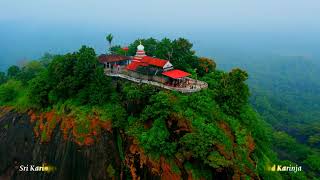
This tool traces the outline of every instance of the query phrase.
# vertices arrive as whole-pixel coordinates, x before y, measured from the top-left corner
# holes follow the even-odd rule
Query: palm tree
[[[106,36],[106,40],[108,41],[109,45],[109,49],[111,52],[111,46],[113,38],[113,35],[111,33]]]

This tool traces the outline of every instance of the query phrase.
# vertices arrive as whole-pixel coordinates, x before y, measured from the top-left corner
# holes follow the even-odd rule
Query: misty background
[[[313,0],[308,1],[294,0],[284,0],[280,2],[275,0],[265,2],[250,0],[233,1],[229,0],[221,2],[208,0],[197,1],[193,0],[178,0],[174,1],[166,0],[157,1],[153,0],[140,0],[134,1],[124,0],[115,2],[99,0],[86,1],[82,0],[58,0],[54,1],[44,0],[32,0],[26,1],[10,0],[0,0],[0,52],[1,70],[5,70],[10,65],[26,60],[39,58],[46,52],[56,54],[74,51],[79,49],[81,45],[87,45],[95,48],[98,55],[106,51],[107,45],[105,38],[106,34],[110,33],[114,34],[114,44],[127,45],[135,39],[153,37],[159,39],[166,37],[172,38],[183,37],[188,39],[194,44],[194,48],[199,56],[208,56],[216,59],[218,65],[223,64],[223,60],[237,57],[241,59],[247,57],[253,58],[257,61],[267,55],[282,56],[298,56],[308,60],[317,61],[319,56],[320,38],[320,24],[318,20],[320,16],[320,2]]]

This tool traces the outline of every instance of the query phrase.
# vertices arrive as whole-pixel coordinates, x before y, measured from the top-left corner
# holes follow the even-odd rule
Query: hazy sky
[[[194,49],[201,55],[215,56],[219,54],[233,54],[237,51],[245,51],[251,54],[263,51],[277,54],[310,56],[319,55],[320,39],[320,0],[314,0],[177,0],[116,0],[112,1],[102,0],[0,0],[0,70],[9,65],[18,62],[22,59],[32,59],[40,57],[44,52],[57,53],[63,53],[75,51],[83,44],[95,48],[97,53],[103,53],[106,49],[105,35],[111,32],[114,36],[114,44],[126,45],[136,39],[152,37],[159,39],[166,37],[172,38],[183,37],[189,39],[194,45]]]
[[[114,26],[136,29],[142,26],[144,30],[160,28],[161,30],[166,29],[179,30],[187,28],[202,31],[209,31],[213,29],[220,30],[259,31],[302,30],[316,31],[320,29],[320,0],[314,0],[218,0],[119,0],[115,1],[99,0],[28,0],[24,1],[20,0],[0,0],[0,21],[4,22],[42,24],[56,24],[85,25]]]

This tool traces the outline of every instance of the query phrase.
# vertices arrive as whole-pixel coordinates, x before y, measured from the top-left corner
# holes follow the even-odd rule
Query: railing
[[[201,88],[207,88],[208,86],[208,84],[206,82],[194,79],[187,77],[185,78],[187,79],[192,82],[194,82],[192,84],[199,86]]]
[[[133,77],[128,75],[128,71],[123,67],[118,68],[120,69],[113,70],[109,69],[105,69],[105,74],[108,76],[114,77],[118,77],[132,81],[138,83],[142,83],[149,84],[155,86],[160,87],[165,89],[178,91],[184,93],[190,93],[200,91],[200,90],[208,87],[208,84],[205,82],[197,80],[190,78],[187,77],[186,79],[188,79],[190,83],[188,87],[176,87],[157,82],[144,79],[141,79]]]

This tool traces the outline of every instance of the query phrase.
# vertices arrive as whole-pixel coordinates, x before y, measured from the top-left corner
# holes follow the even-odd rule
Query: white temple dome
[[[142,51],[144,50],[144,46],[140,43],[141,44],[137,46],[137,50]]]

